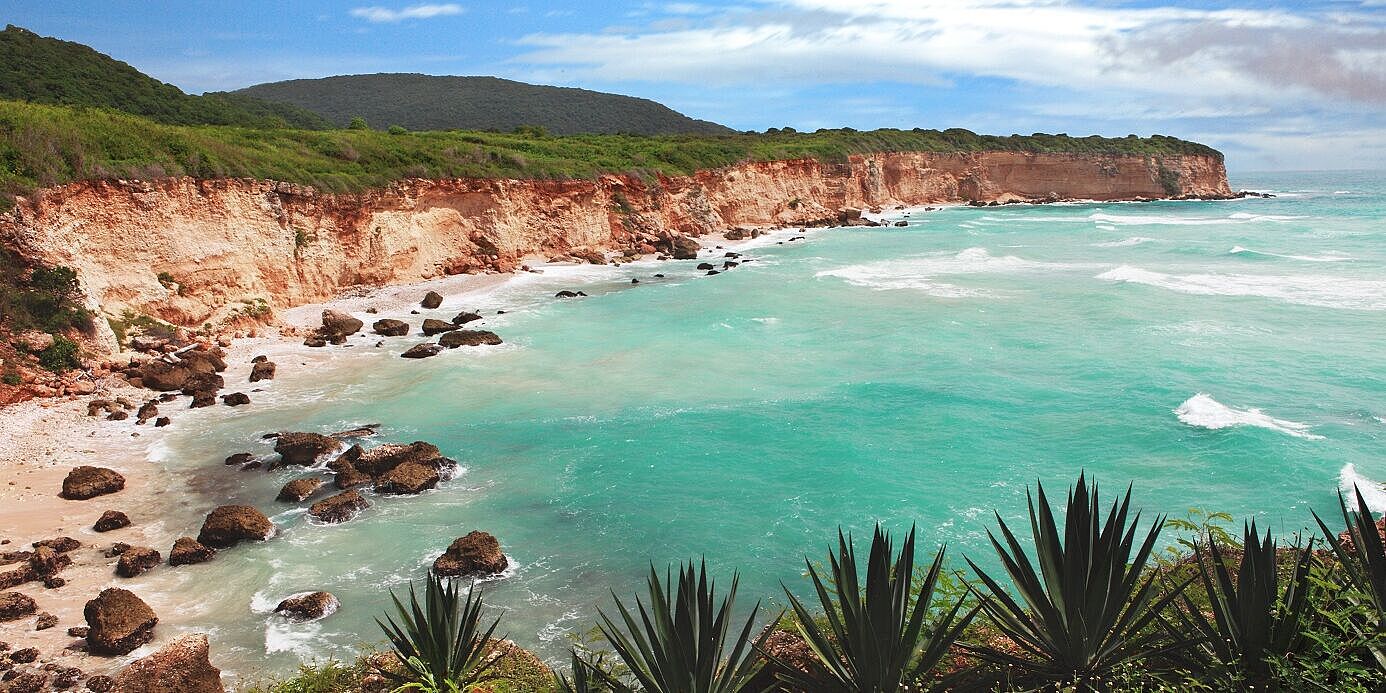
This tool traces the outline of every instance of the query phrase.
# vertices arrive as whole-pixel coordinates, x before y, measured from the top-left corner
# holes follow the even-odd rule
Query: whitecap
[[[1339,485],[1344,497],[1348,501],[1349,509],[1355,508],[1356,502],[1354,494],[1354,487],[1361,493],[1369,509],[1375,512],[1386,511],[1386,489],[1381,482],[1366,478],[1357,472],[1354,464],[1348,463],[1340,471]]]
[[[1238,255],[1271,257],[1311,262],[1338,262],[1350,260],[1349,256],[1335,253],[1317,256],[1312,256],[1276,253],[1249,249],[1243,246],[1238,245],[1228,250],[1229,254]]]
[[[1293,436],[1311,440],[1322,440],[1324,436],[1308,433],[1309,424],[1273,418],[1256,408],[1239,409],[1222,404],[1207,394],[1199,392],[1185,401],[1174,410],[1179,420],[1186,425],[1213,430],[1244,426],[1251,426],[1280,432]]]
[[[1306,218],[1302,216],[1274,215],[1260,215],[1243,212],[1234,213],[1224,217],[1202,217],[1139,215],[1115,215],[1102,212],[1097,212],[1087,216],[1088,220],[1099,224],[1120,225],[1164,225],[1193,226],[1266,222],[1286,222]]]
[[[1293,275],[1207,274],[1176,275],[1157,272],[1127,265],[1123,265],[1098,275],[1097,279],[1119,283],[1142,284],[1193,295],[1242,296],[1267,298],[1300,305],[1341,309],[1386,311],[1386,281],[1344,278],[1318,275]]]
[[[1057,271],[1086,266],[1034,261],[1011,255],[994,256],[984,247],[972,247],[953,254],[945,253],[854,265],[816,272],[816,277],[832,277],[844,280],[853,285],[876,290],[893,290],[908,289],[922,291],[932,296],[944,298],[965,298],[993,296],[992,292],[936,281],[935,277],[942,275],[1003,274]]]
[[[1111,241],[1092,244],[1093,247],[1104,247],[1108,248],[1123,247],[1127,247],[1139,245],[1146,243],[1155,242],[1157,239],[1146,237],[1136,236],[1117,241]]]

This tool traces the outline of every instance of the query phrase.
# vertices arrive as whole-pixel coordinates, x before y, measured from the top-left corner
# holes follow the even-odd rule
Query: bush
[[[347,129],[352,130],[368,130],[369,126],[364,118],[358,116],[352,118],[348,124]]]
[[[78,354],[79,348],[76,343],[59,334],[55,335],[52,345],[38,353],[40,364],[43,368],[56,373],[64,372],[81,366]]]
[[[18,386],[21,382],[21,377],[16,371],[8,371],[2,376],[0,376],[0,382],[9,386]]]
[[[398,125],[392,125],[387,129],[387,133],[391,135],[401,135],[408,134],[408,130],[402,126]]]

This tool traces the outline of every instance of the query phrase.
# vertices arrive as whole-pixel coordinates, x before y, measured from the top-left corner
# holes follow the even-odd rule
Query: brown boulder
[[[362,452],[352,464],[358,470],[372,476],[379,476],[406,462],[422,462],[438,458],[442,454],[435,445],[420,440],[409,444],[387,443]]]
[[[325,482],[321,477],[306,477],[288,481],[281,489],[276,500],[284,502],[301,502],[314,494]]]
[[[114,655],[127,654],[152,639],[154,628],[159,619],[150,607],[130,591],[118,588],[106,588],[94,599],[87,602],[84,609],[85,618],[89,628],[87,639],[89,651],[97,654]]]
[[[254,364],[248,381],[252,383],[264,380],[270,380],[274,379],[277,370],[277,366],[274,362],[265,361]]]
[[[502,343],[501,338],[493,332],[481,330],[457,330],[443,335],[439,340],[440,345],[447,348],[456,348],[462,346],[497,345]]]
[[[670,253],[675,260],[695,259],[701,247],[699,243],[693,239],[682,235],[676,235],[669,240]]]
[[[64,568],[71,564],[72,559],[64,553],[59,553],[49,546],[41,545],[36,547],[28,559],[31,570],[36,580],[54,576]]]
[[[435,560],[433,567],[434,572],[443,576],[462,576],[498,574],[504,571],[508,564],[508,560],[501,550],[498,540],[487,532],[473,531],[468,534],[455,540],[441,557]]]
[[[444,348],[437,344],[425,342],[414,346],[401,354],[401,358],[416,359],[428,358],[438,355]]]
[[[103,513],[93,526],[94,531],[99,532],[107,532],[126,527],[131,524],[129,519],[123,512],[110,510]]]
[[[375,322],[372,326],[373,331],[377,334],[383,336],[404,336],[408,334],[410,329],[408,323],[400,320],[392,319],[382,319]]]
[[[164,693],[177,690],[181,693],[223,693],[224,689],[219,670],[210,663],[208,656],[209,647],[207,636],[203,634],[186,634],[179,637],[153,654],[135,661],[115,675],[113,683],[114,690],[124,693]]]
[[[54,614],[43,612],[37,615],[35,622],[35,630],[40,631],[49,629],[57,625],[59,620]]]
[[[83,465],[73,469],[64,480],[60,497],[70,500],[83,500],[120,491],[124,488],[125,480],[123,476],[110,469]]]
[[[81,544],[78,540],[70,537],[60,536],[33,542],[32,546],[36,549],[43,547],[47,547],[58,553],[66,553],[80,548]]]
[[[476,313],[464,311],[453,318],[452,323],[456,325],[464,325],[471,322],[483,319],[482,316]]]
[[[251,400],[247,394],[239,392],[222,396],[222,401],[225,406],[238,406],[250,404]]]
[[[144,421],[157,418],[159,414],[158,408],[155,402],[151,401],[141,406],[137,412],[137,420]]]
[[[128,549],[120,555],[116,568],[116,574],[125,578],[133,578],[153,568],[162,562],[162,556],[158,551],[151,548],[134,546]]]
[[[2,592],[0,596],[0,623],[15,620],[35,613],[37,609],[35,601],[27,595],[19,592]]]
[[[353,518],[363,510],[369,506],[368,501],[355,490],[348,490],[313,504],[307,512],[310,516],[327,523],[338,523],[347,521]]]
[[[240,505],[229,505],[216,508],[206,518],[197,537],[198,542],[212,548],[226,548],[244,540],[264,540],[273,535],[275,530],[273,523],[260,511],[250,506]]]
[[[329,309],[322,312],[322,327],[318,333],[325,338],[336,337],[344,337],[360,331],[364,325],[362,321],[345,313]]]
[[[427,292],[420,305],[426,309],[436,309],[441,305],[443,298],[441,295],[434,291]]]
[[[438,468],[431,464],[423,462],[406,462],[379,476],[376,480],[374,489],[377,493],[394,494],[416,494],[435,487],[441,478]]]
[[[340,602],[335,596],[327,592],[320,591],[295,595],[285,599],[276,606],[275,612],[296,621],[305,621],[316,620],[332,614],[339,608]]]
[[[191,537],[181,537],[175,541],[169,555],[169,566],[176,566],[204,563],[212,559],[215,554],[214,550],[200,543]]]
[[[275,452],[281,455],[281,463],[287,465],[311,466],[320,462],[323,458],[344,448],[344,443],[328,436],[309,432],[290,432],[281,434],[276,439]]]
[[[458,329],[458,325],[444,321],[430,318],[424,320],[422,327],[422,331],[425,336],[432,336]]]

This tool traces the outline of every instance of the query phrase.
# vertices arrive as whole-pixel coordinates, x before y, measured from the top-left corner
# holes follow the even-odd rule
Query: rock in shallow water
[[[458,329],[458,325],[440,320],[430,318],[425,320],[422,325],[422,331],[425,336],[432,336]]]
[[[107,532],[126,527],[131,524],[129,518],[122,512],[118,511],[108,510],[103,513],[93,526],[94,531],[99,532]]]
[[[382,319],[375,322],[372,326],[373,331],[377,334],[383,336],[404,336],[408,334],[410,328],[407,322],[393,319]]]
[[[434,291],[428,291],[421,302],[421,307],[428,309],[436,309],[441,305],[443,298],[441,295]]]
[[[148,547],[140,547],[136,546],[128,549],[120,555],[116,568],[116,574],[125,578],[133,578],[153,568],[162,562],[162,556],[158,551]]]
[[[87,639],[89,650],[95,654],[116,655],[127,654],[152,639],[154,628],[159,619],[150,607],[132,592],[118,588],[106,588],[94,599],[87,602],[84,609],[84,615],[89,628]]]
[[[179,637],[153,654],[133,662],[114,676],[113,689],[124,693],[164,693],[172,690],[181,693],[223,693],[220,671],[210,663],[208,655],[209,649],[207,636],[203,634],[186,634]]]
[[[226,548],[244,540],[265,540],[274,534],[274,525],[264,514],[251,506],[239,505],[228,505],[216,508],[206,518],[197,539],[199,543],[212,548]]]
[[[0,622],[11,621],[27,616],[36,612],[37,608],[35,601],[29,596],[19,592],[5,592],[0,594]]]
[[[498,345],[502,343],[501,338],[493,332],[480,330],[457,330],[443,335],[439,341],[440,345],[447,348],[455,348],[463,346]]]
[[[212,559],[216,555],[214,550],[198,542],[191,537],[182,537],[177,539],[169,554],[169,566],[175,566],[204,563]]]
[[[321,477],[307,477],[292,480],[286,483],[281,489],[276,500],[283,502],[301,502],[314,494],[325,482]]]
[[[330,523],[338,523],[347,521],[353,518],[370,505],[356,490],[348,490],[313,504],[308,511],[309,515],[323,522]]]
[[[345,444],[334,438],[316,433],[306,432],[290,432],[281,434],[277,438],[274,450],[281,455],[281,464],[289,465],[311,466],[320,462],[326,457],[343,449]]]
[[[480,531],[473,531],[468,534],[455,540],[441,557],[435,560],[433,567],[434,572],[443,576],[461,576],[492,575],[502,573],[508,565],[508,559],[502,552],[498,540],[491,534]]]
[[[99,496],[117,492],[124,488],[125,480],[123,476],[113,470],[90,466],[79,466],[71,471],[63,481],[61,497],[70,500],[84,500]]]
[[[422,343],[413,347],[401,354],[401,358],[416,359],[426,358],[435,356],[445,348],[440,345],[431,343]]]
[[[333,594],[322,591],[294,595],[285,599],[276,606],[275,612],[295,621],[307,621],[319,619],[332,614],[339,608],[340,602]]]

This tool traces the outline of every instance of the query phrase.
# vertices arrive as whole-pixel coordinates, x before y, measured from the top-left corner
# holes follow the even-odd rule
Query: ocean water
[[[887,213],[909,226],[782,233],[737,249],[752,261],[710,278],[688,261],[563,269],[517,278],[488,293],[453,297],[431,316],[478,308],[507,343],[411,362],[396,355],[417,340],[357,337],[351,349],[286,349],[276,354],[280,375],[248,407],[187,413],[171,428],[153,460],[193,494],[168,522],[170,534],[195,533],[199,517],[218,502],[246,502],[262,508],[281,526],[274,540],[225,552],[210,564],[153,572],[146,583],[168,628],[209,631],[218,662],[235,674],[287,670],[301,658],[346,657],[356,645],[381,640],[374,622],[394,590],[417,578],[452,539],[477,528],[497,535],[514,564],[504,577],[481,585],[507,636],[559,662],[573,634],[589,631],[615,592],[634,596],[648,567],[702,556],[723,580],[740,570],[742,605],[783,606],[781,583],[802,591],[804,557],[821,560],[838,526],[862,536],[879,520],[898,531],[917,524],[922,548],[945,543],[959,568],[964,554],[993,567],[986,537],[994,509],[1009,519],[1023,517],[1026,488],[1041,479],[1056,496],[1084,469],[1112,496],[1130,483],[1145,518],[1197,508],[1230,512],[1288,535],[1312,524],[1310,508],[1330,510],[1343,479],[1386,479],[1386,181],[1380,173],[1234,175],[1233,186],[1275,192],[1274,200],[1045,205]],[[381,441],[432,440],[465,468],[455,480],[417,498],[369,497],[374,506],[346,525],[317,526],[273,495],[301,470],[240,472],[219,463],[231,452],[270,453],[260,434],[276,430],[337,430],[368,421],[383,423]],[[339,595],[343,609],[316,624],[285,624],[267,612],[286,595],[321,588]],[[591,297],[560,302],[551,295],[561,288],[585,290]]]

